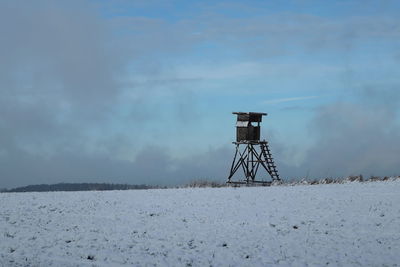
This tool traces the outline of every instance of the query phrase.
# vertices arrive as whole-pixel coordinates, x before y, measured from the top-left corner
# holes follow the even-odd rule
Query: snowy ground
[[[335,266],[351,265],[398,266],[400,262],[400,180],[387,182],[356,183],[303,186],[280,186],[252,188],[188,189],[175,189],[131,191],[26,193],[0,193],[0,266],[116,266],[120,265],[141,266],[227,266],[306,265],[319,266],[327,264]]]

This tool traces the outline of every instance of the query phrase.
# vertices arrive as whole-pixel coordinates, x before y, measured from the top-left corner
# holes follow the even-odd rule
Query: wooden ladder
[[[268,144],[269,143],[265,141],[260,144],[262,155],[264,156],[267,167],[268,167],[269,173],[270,174],[273,181],[280,181],[280,178],[272,157]]]

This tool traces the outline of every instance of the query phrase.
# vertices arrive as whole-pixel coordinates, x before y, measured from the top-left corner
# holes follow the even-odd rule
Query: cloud
[[[231,148],[222,146],[202,153],[196,153],[190,157],[182,158],[173,158],[168,148],[154,145],[141,148],[133,160],[118,159],[108,151],[104,153],[89,154],[85,150],[77,154],[77,150],[69,151],[62,151],[49,157],[37,156],[33,154],[14,150],[14,154],[0,152],[2,186],[13,187],[31,184],[70,182],[95,182],[162,185],[180,185],[188,183],[195,179],[206,179],[221,182],[225,181],[234,150]]]
[[[396,16],[391,16],[378,9],[374,14],[353,16],[327,17],[316,15],[311,11],[297,12],[260,12],[260,10],[267,10],[271,7],[262,7],[258,10],[253,6],[247,14],[239,17],[231,14],[244,12],[245,6],[226,3],[222,5],[208,3],[204,5],[194,5],[193,9],[189,16],[175,14],[174,19],[152,18],[128,14],[120,17],[113,17],[113,22],[122,28],[121,33],[126,36],[140,36],[135,42],[134,49],[135,53],[146,58],[150,57],[155,60],[160,56],[175,58],[176,54],[189,56],[195,53],[210,53],[210,55],[229,58],[237,57],[248,59],[265,59],[301,53],[312,54],[328,52],[339,52],[345,55],[364,48],[365,43],[373,42],[379,44],[400,39],[399,29],[400,23]],[[231,12],[216,12],[215,8],[222,8]],[[398,50],[394,46],[389,49],[397,56]],[[171,6],[162,8],[163,12],[171,12]],[[147,54],[150,49],[153,53]]]
[[[250,56],[258,58],[268,58],[297,53],[301,51],[312,54],[324,51],[337,51],[345,53],[359,49],[367,42],[373,41],[378,42],[390,40],[398,40],[400,23],[397,18],[378,14],[374,16],[354,16],[335,19],[306,14],[286,13],[278,13],[265,16],[259,16],[240,18],[232,18],[228,16],[211,14],[197,20],[203,19],[201,23],[195,19],[187,22],[201,34],[196,35],[198,41],[210,41],[226,45],[229,49],[236,48]]]
[[[0,7],[0,92],[0,186],[8,187],[34,183],[81,180],[138,183],[174,183],[175,178],[163,179],[170,167],[170,156],[161,149],[156,153],[140,142],[148,135],[155,135],[159,128],[145,129],[146,125],[170,119],[173,123],[190,124],[192,119],[198,116],[195,109],[196,100],[190,89],[184,90],[191,81],[174,77],[173,73],[164,79],[159,62],[155,57],[149,57],[158,51],[165,52],[168,44],[162,40],[171,40],[170,51],[178,51],[175,45],[178,41],[163,32],[165,24],[146,20],[132,20],[130,26],[146,34],[150,32],[149,38],[140,38],[117,20],[99,17],[99,9],[92,3],[79,1],[57,2],[43,0],[33,3],[14,1],[1,1]],[[159,164],[159,168],[149,167],[151,171],[142,169],[147,161],[140,161],[142,157],[154,158],[154,164]],[[139,84],[131,81],[132,77],[142,77],[143,83]],[[137,130],[139,123],[142,131]]]
[[[33,3],[24,3],[17,1],[1,1],[0,6],[0,57],[2,61],[0,65],[0,144],[1,152],[0,164],[3,166],[0,171],[1,182],[4,186],[19,185],[23,183],[40,181],[53,175],[52,169],[60,164],[57,157],[66,159],[66,164],[73,161],[71,154],[78,158],[80,154],[85,154],[88,146],[91,142],[92,132],[108,122],[109,118],[118,102],[123,89],[118,78],[118,73],[122,72],[129,60],[123,57],[125,51],[116,49],[119,45],[112,36],[111,30],[92,10],[86,3],[77,4],[77,2],[57,3],[50,1],[41,1]],[[67,168],[61,170],[68,172]]]
[[[22,8],[16,3],[6,2],[1,3],[0,16],[1,24],[0,56],[2,60],[0,78],[3,128],[12,129],[21,135],[26,135],[31,130],[43,132],[44,137],[46,132],[56,131],[65,126],[64,130],[56,133],[60,135],[70,127],[83,128],[100,120],[104,120],[109,111],[109,107],[115,104],[121,91],[121,87],[115,74],[122,69],[126,63],[121,54],[110,46],[110,33],[102,22],[83,5],[82,10],[76,9],[72,4],[69,8],[46,1],[36,4],[24,3]]]
[[[276,104],[290,102],[306,100],[318,98],[321,96],[305,96],[303,97],[298,97],[284,98],[269,100],[262,102],[265,104]]]
[[[282,161],[283,172],[286,177],[296,178],[307,177],[311,178],[330,177],[339,177],[362,174],[366,176],[375,175],[399,175],[400,160],[398,156],[400,152],[400,126],[398,120],[398,113],[400,97],[398,87],[387,86],[379,87],[368,86],[356,93],[358,97],[356,102],[345,102],[341,101],[321,106],[316,110],[309,129],[309,136],[314,142],[299,165],[289,165]],[[289,149],[284,147],[282,153]]]

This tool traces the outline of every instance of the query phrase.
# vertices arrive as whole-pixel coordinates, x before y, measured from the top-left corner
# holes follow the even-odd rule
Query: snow
[[[400,262],[400,180],[396,181],[317,185],[227,188],[140,190],[124,191],[24,193],[0,193],[0,266],[154,266],[259,266],[274,265],[317,266],[329,264],[334,266],[373,265],[397,266]]]

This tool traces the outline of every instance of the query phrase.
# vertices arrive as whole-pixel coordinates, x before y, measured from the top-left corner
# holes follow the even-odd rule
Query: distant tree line
[[[39,192],[60,191],[96,191],[119,190],[130,190],[149,189],[160,188],[160,187],[141,184],[141,185],[118,184],[102,183],[60,183],[56,184],[49,184],[29,185],[27,186],[14,188],[9,190],[3,188],[0,192]]]

